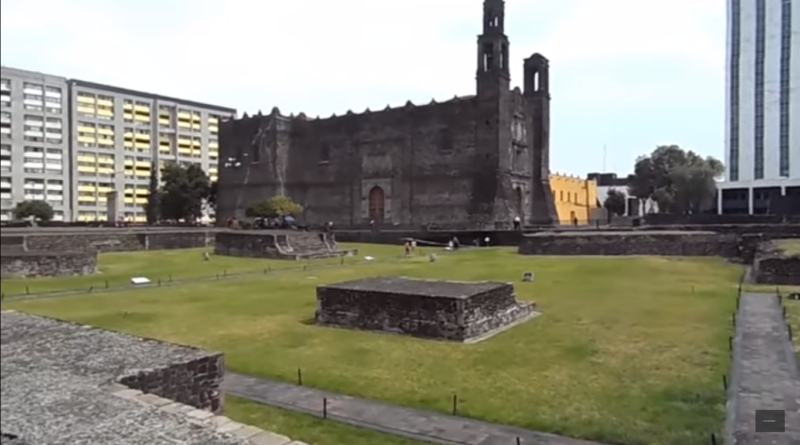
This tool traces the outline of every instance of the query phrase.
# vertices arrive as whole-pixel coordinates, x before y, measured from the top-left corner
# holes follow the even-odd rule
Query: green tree
[[[713,204],[713,200],[716,190],[716,179],[725,171],[721,162],[711,157],[704,158],[692,151],[685,151],[676,145],[658,146],[650,155],[638,158],[634,167],[634,172],[629,178],[629,194],[643,201],[651,199],[658,205],[659,213],[699,213],[709,209]]]
[[[627,198],[626,198],[625,194],[618,190],[614,189],[610,189],[603,203],[603,207],[611,213],[621,216],[625,214],[626,202]]]
[[[152,225],[157,223],[160,218],[160,191],[158,181],[157,168],[155,163],[153,163],[151,169],[151,174],[149,182],[149,192],[147,202],[143,207],[145,211],[147,220],[147,224]]]
[[[165,166],[161,173],[162,185],[159,189],[159,208],[161,218],[175,221],[183,219],[188,222],[195,222],[202,216],[204,203],[209,196],[210,186],[209,178],[199,165],[192,164],[187,167],[172,163]]]
[[[274,196],[266,200],[256,203],[250,206],[245,210],[248,217],[264,217],[297,216],[303,212],[303,207],[299,204],[295,202],[290,198],[285,196]]]
[[[51,205],[45,201],[41,200],[33,200],[29,201],[23,201],[18,203],[15,207],[14,214],[15,218],[20,219],[34,218],[35,220],[44,221],[51,221],[54,215],[54,211]]]

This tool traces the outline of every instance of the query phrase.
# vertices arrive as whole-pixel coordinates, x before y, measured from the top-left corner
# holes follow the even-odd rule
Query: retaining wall
[[[626,255],[696,256],[718,256],[730,258],[739,256],[739,238],[734,235],[726,235],[713,232],[639,231],[620,232],[551,232],[526,235],[519,247],[518,253],[525,255],[598,255],[603,256]]]
[[[82,231],[63,231],[34,230],[1,236],[3,249],[14,246],[30,251],[64,251],[93,250],[104,252],[177,249],[207,247],[213,244],[214,235],[217,230],[212,229],[161,230],[109,229],[89,229]]]
[[[773,243],[767,242],[759,245],[755,257],[752,270],[756,282],[760,284],[791,285],[800,285],[800,255],[788,255]]]
[[[64,252],[40,251],[23,251],[14,249],[10,251],[4,247],[0,256],[0,270],[2,278],[53,276],[86,275],[95,273],[97,269],[97,252],[88,250]]]

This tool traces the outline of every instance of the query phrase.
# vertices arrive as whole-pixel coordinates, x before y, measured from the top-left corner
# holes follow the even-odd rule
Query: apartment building
[[[13,210],[17,203],[26,200],[44,200],[50,203],[54,209],[54,220],[70,220],[72,216],[70,211],[71,193],[69,170],[69,116],[67,100],[68,85],[66,78],[39,73],[3,67],[0,76],[0,220],[5,221],[13,219]]]
[[[218,134],[220,120],[235,115],[234,109],[78,80],[68,80],[71,115],[71,143],[73,159],[72,179],[75,191],[71,199],[75,219],[79,221],[106,220],[107,201],[106,196],[109,191],[117,191],[120,201],[118,205],[119,211],[128,221],[143,222],[146,218],[143,206],[147,201],[151,174],[156,176],[167,162],[175,162],[183,165],[198,164],[208,173],[212,181],[216,181],[218,164]]]
[[[0,90],[0,134],[2,138],[0,149],[0,215],[3,221],[12,220],[15,204],[25,200],[46,200],[54,207],[56,220],[73,221],[107,220],[107,192],[117,191],[119,214],[133,222],[146,221],[143,205],[147,202],[151,174],[158,178],[161,168],[168,162],[200,165],[216,182],[218,163],[218,134],[220,120],[237,114],[234,109],[106,85],[6,67],[2,67]]]

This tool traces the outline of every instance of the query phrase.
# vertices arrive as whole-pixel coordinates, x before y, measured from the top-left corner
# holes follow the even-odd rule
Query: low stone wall
[[[346,255],[350,251],[337,249],[335,241],[326,233],[284,230],[230,230],[217,233],[215,237],[215,254],[220,255],[256,258],[265,258],[295,260],[333,257]]]
[[[535,304],[516,302],[513,285],[506,283],[488,283],[484,282],[468,283],[412,279],[400,277],[376,277],[350,282],[321,286],[317,288],[318,305],[315,317],[316,324],[356,329],[389,332],[434,339],[467,342],[486,337],[496,330],[503,329],[528,318],[534,314]]]
[[[134,374],[123,376],[118,379],[119,383],[133,389],[152,394],[200,409],[220,414],[224,408],[224,400],[221,388],[225,367],[223,354],[215,353],[198,359],[161,368],[141,370]]]
[[[770,242],[760,244],[753,265],[752,271],[756,282],[760,284],[789,285],[800,285],[800,255],[787,255],[778,247]]]
[[[526,235],[519,247],[518,252],[524,255],[598,255],[603,256],[626,255],[695,256],[718,256],[730,258],[739,256],[739,238],[734,235],[724,235],[712,232],[639,231],[601,232],[551,232]]]
[[[97,269],[97,252],[88,250],[65,252],[37,251],[32,252],[18,250],[8,251],[4,248],[0,256],[0,269],[2,278],[52,276],[87,275],[95,273]]]
[[[180,231],[164,230],[120,229],[104,229],[99,228],[80,231],[60,231],[34,230],[2,236],[2,245],[22,245],[25,250],[34,251],[72,251],[88,249],[103,252],[114,252],[148,250],[162,250],[207,247],[212,245],[216,229],[188,229]]]

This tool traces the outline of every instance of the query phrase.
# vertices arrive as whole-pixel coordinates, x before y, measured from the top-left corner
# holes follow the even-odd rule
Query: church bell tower
[[[509,41],[504,32],[505,6],[504,0],[484,0],[483,11],[483,25],[482,34],[478,36],[477,84],[477,96],[495,95],[501,92],[509,91],[510,80],[509,67]]]

